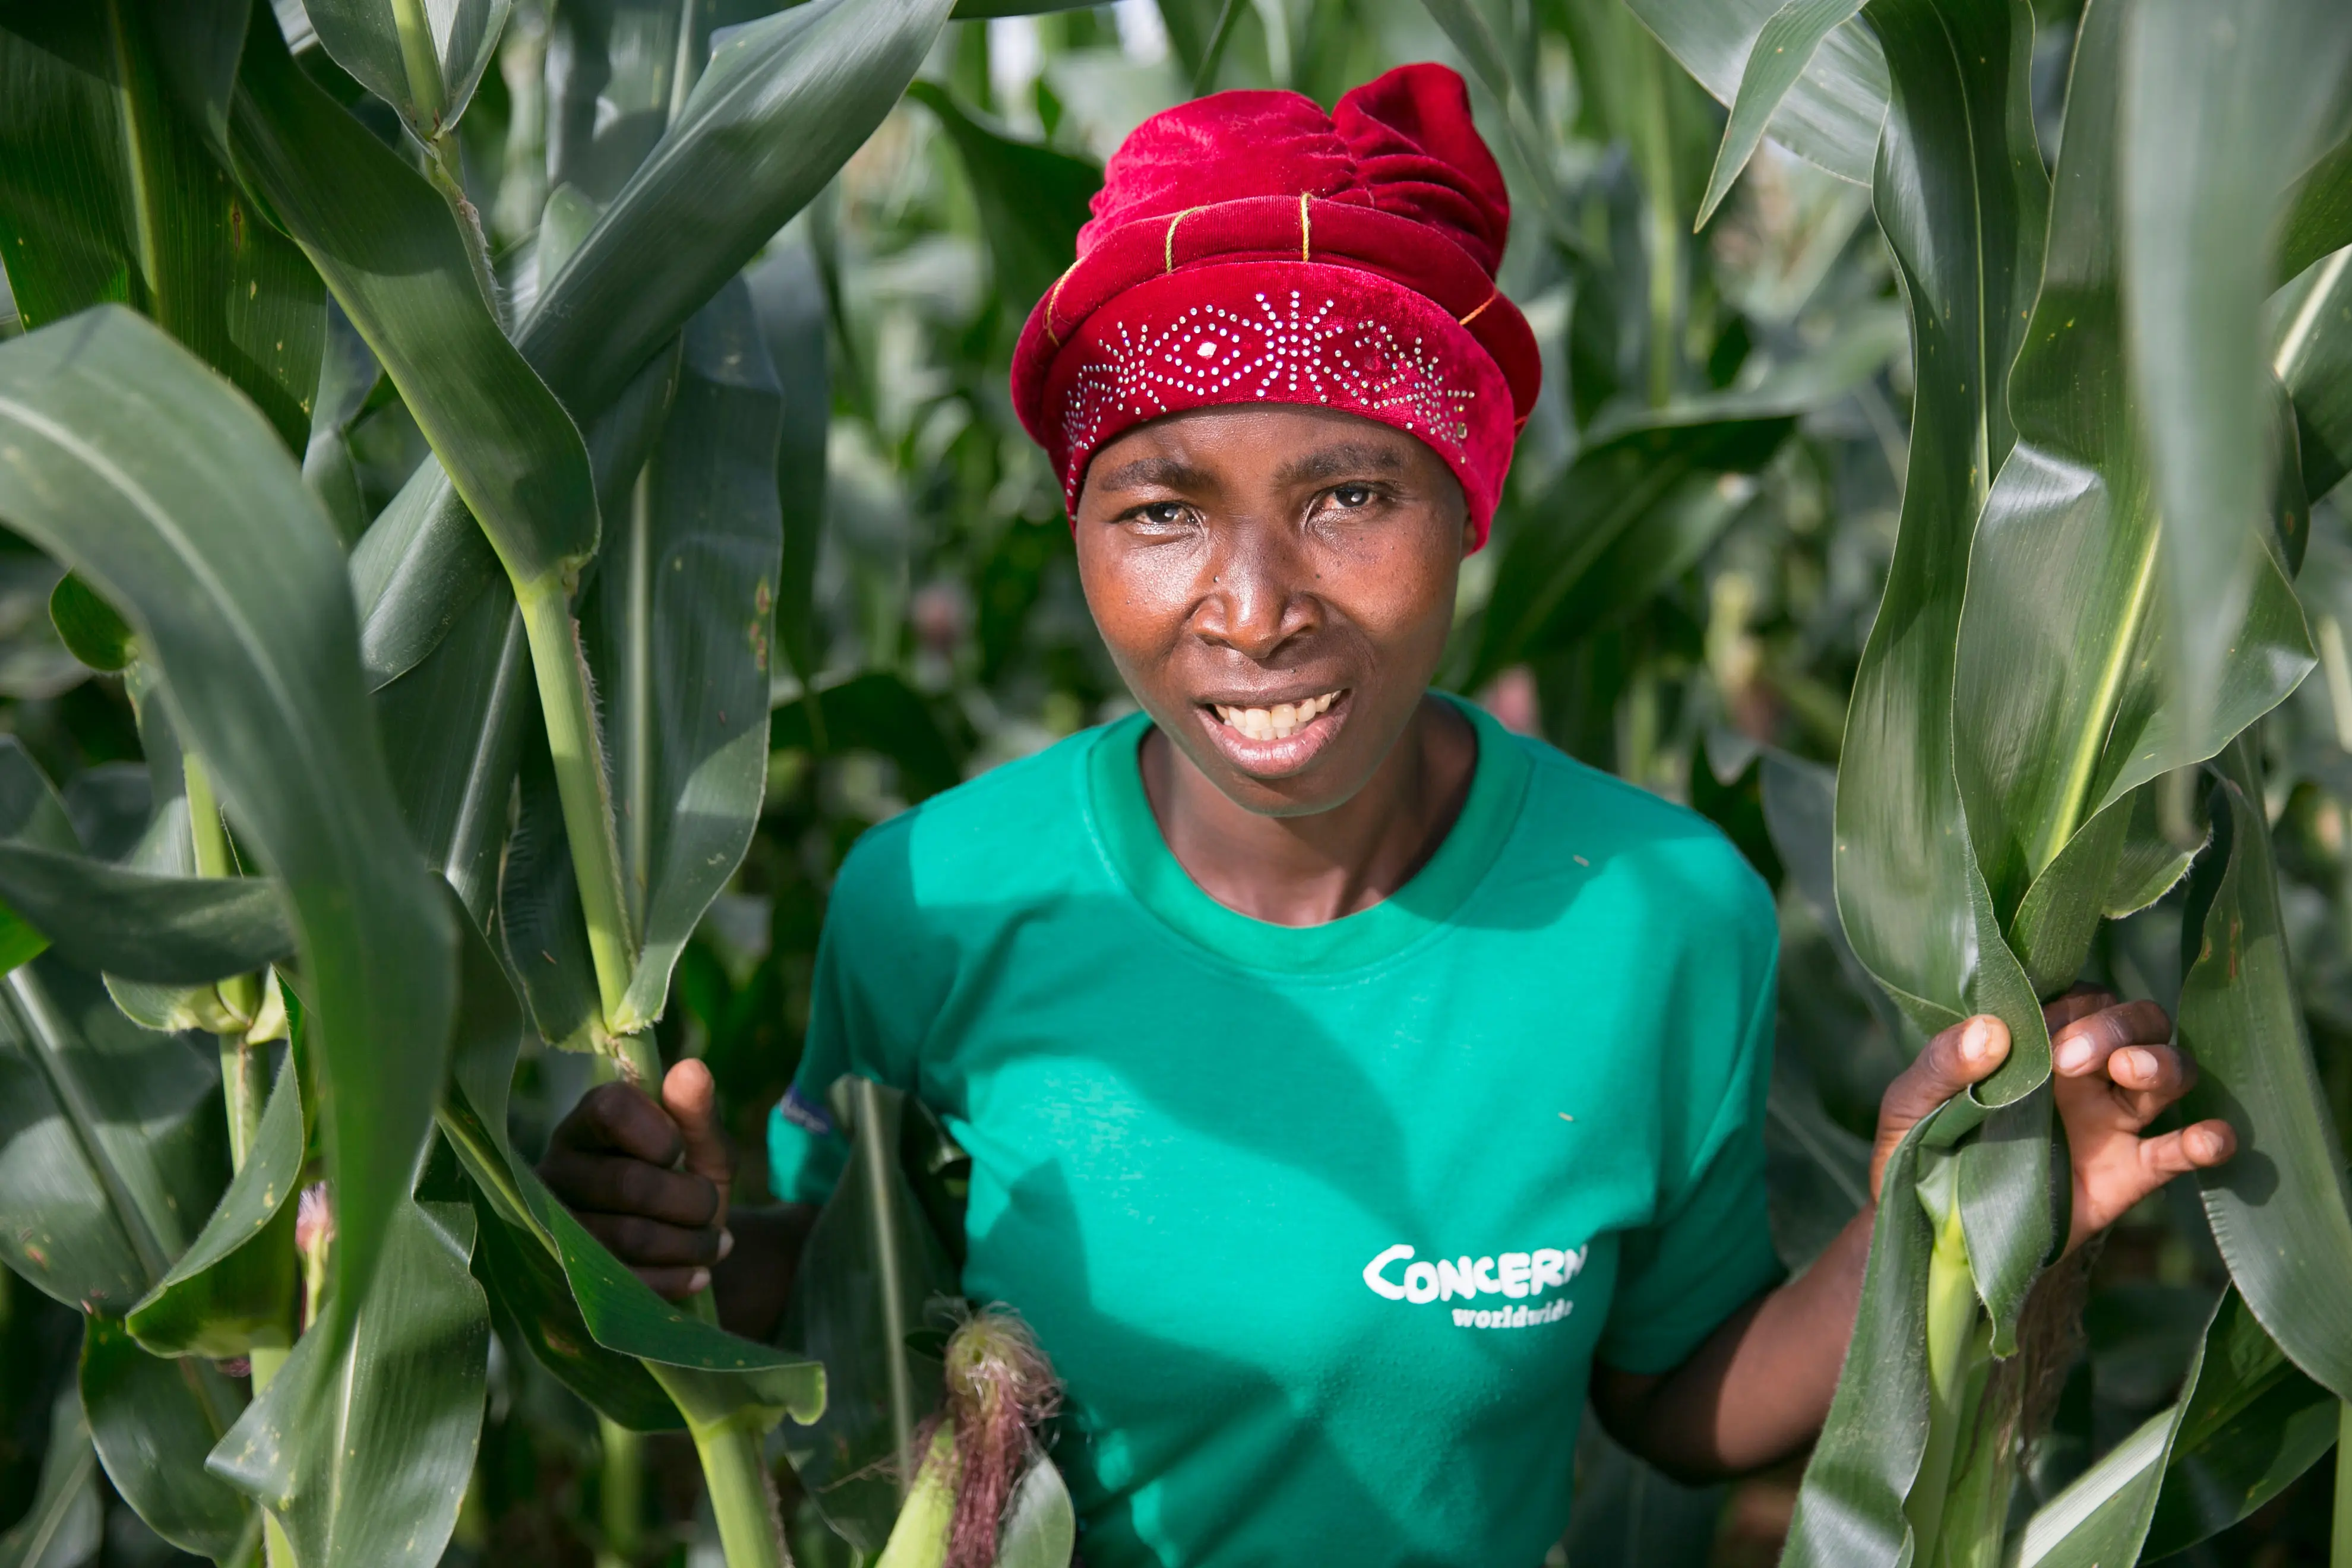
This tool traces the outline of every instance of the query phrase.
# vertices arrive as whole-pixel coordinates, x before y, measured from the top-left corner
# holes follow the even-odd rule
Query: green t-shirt
[[[1468,705],[1479,758],[1464,813],[1423,870],[1382,905],[1319,927],[1284,928],[1237,914],[1202,892],[1164,847],[1139,776],[1139,714],[995,770],[872,829],[849,855],[832,896],[803,1063],[770,1130],[775,1192],[812,1202],[832,1190],[847,1151],[814,1109],[844,1071],[915,1091],[971,1155],[966,1294],[1020,1310],[1068,1389],[1055,1457],[1072,1483],[1087,1568],[1328,1563],[1534,1568],[1568,1522],[1574,1448],[1591,1360],[1644,1373],[1675,1367],[1724,1318],[1778,1278],[1765,1208],[1763,1126],[1778,933],[1768,889],[1704,819],[1514,734]]]

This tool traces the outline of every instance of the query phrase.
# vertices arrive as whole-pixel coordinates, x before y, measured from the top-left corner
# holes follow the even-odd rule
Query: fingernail
[[[2137,1079],[2152,1078],[2157,1070],[2157,1062],[2150,1053],[2137,1048],[2127,1048],[2116,1054],[2116,1065],[2126,1070],[2131,1078]]]
[[[730,1229],[722,1229],[718,1250],[718,1258],[723,1260],[730,1255],[736,1242]]]
[[[2223,1142],[2220,1135],[2209,1130],[2198,1129],[2187,1134],[2186,1142],[2191,1146],[2191,1152],[2201,1160],[2215,1160],[2222,1153]]]
[[[2058,1048],[2055,1057],[2056,1063],[2061,1070],[2071,1072],[2080,1070],[2089,1063],[2094,1054],[2094,1047],[2090,1042],[2079,1037],[2066,1039]]]
[[[1961,1053],[1965,1060],[1972,1063],[1980,1062],[1989,1055],[1990,1047],[1990,1030],[1981,1020],[1970,1022],[1965,1028],[1961,1042]]]
[[[708,1268],[697,1268],[688,1278],[688,1294],[698,1293],[709,1288],[711,1275]]]

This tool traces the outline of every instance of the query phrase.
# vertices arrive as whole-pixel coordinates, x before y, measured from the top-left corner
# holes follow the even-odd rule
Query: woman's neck
[[[1466,802],[1476,763],[1476,732],[1453,704],[1428,695],[1370,780],[1342,805],[1319,814],[1284,817],[1259,815],[1233,803],[1156,729],[1147,733],[1139,756],[1142,780],[1156,822],[1171,853],[1197,885],[1221,903],[1241,913],[1275,924],[1308,927],[1357,913],[1391,897],[1433,856]]]

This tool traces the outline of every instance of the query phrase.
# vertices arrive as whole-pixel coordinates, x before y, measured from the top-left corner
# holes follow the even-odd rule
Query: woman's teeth
[[[1213,705],[1222,721],[1256,742],[1288,739],[1328,709],[1341,693],[1334,691],[1297,702],[1278,704],[1269,708],[1240,708]]]

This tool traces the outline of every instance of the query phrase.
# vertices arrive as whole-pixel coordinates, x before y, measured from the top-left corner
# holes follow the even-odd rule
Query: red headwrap
[[[1328,117],[1307,97],[1286,91],[1227,91],[1183,104],[1142,122],[1114,154],[1077,242],[1077,259],[1029,316],[1013,359],[1011,390],[1023,424],[1053,459],[1072,510],[1093,451],[1129,427],[1170,412],[1255,401],[1329,406],[1414,434],[1448,463],[1462,483],[1480,544],[1499,496],[1517,430],[1532,408],[1541,378],[1538,351],[1523,318],[1494,284],[1508,226],[1508,198],[1499,172],[1473,122],[1462,79],[1444,66],[1406,65],[1345,94]]]

